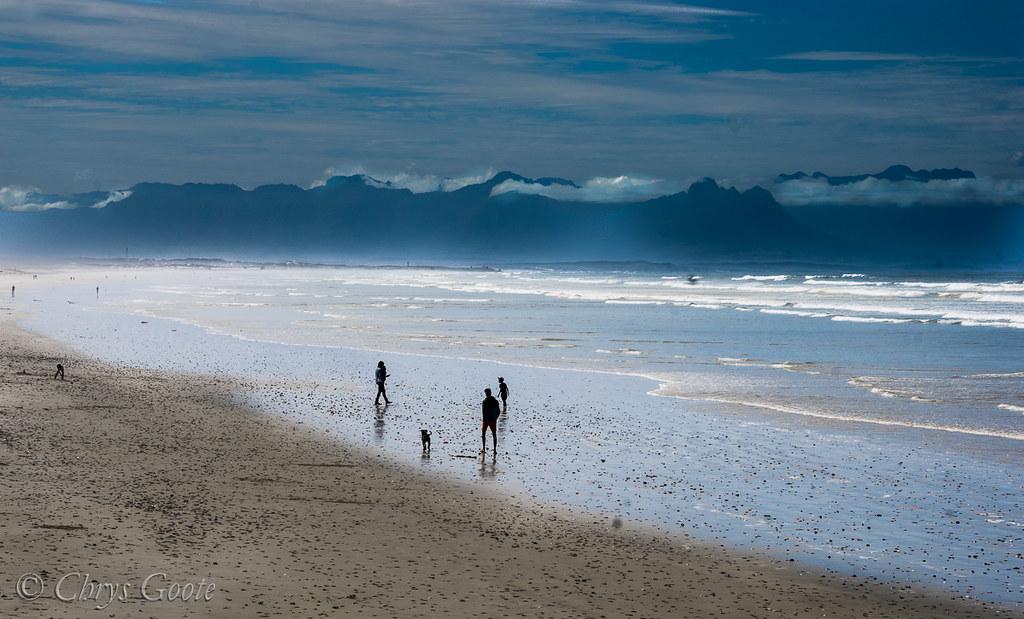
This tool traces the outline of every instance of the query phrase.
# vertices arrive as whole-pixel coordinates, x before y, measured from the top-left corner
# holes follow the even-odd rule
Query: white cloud
[[[95,203],[90,206],[92,208],[102,208],[107,206],[112,203],[121,201],[131,196],[132,192],[129,190],[115,190],[109,194],[107,198]]]
[[[1011,204],[1024,205],[1024,179],[998,179],[987,177],[972,179],[934,180],[926,182],[904,181],[895,182],[876,178],[868,178],[858,182],[842,185],[829,185],[825,179],[808,178],[774,184],[771,190],[777,201],[785,205],[830,205],[834,204],[892,206],[937,205],[980,203],[1007,205]]]
[[[329,167],[325,170],[322,178],[311,184],[311,188],[325,185],[331,177],[361,175],[367,177],[367,183],[377,187],[399,189],[406,189],[414,193],[440,192],[448,192],[455,191],[469,185],[482,183],[491,178],[495,175],[495,171],[490,168],[480,174],[452,177],[406,173],[369,172],[362,165]]]
[[[525,194],[540,195],[563,201],[598,202],[623,202],[647,200],[680,190],[660,179],[624,176],[614,177],[595,177],[577,187],[558,184],[545,185],[509,179],[493,188],[491,196],[513,192]]]
[[[0,188],[0,209],[11,211],[32,211],[47,210],[57,208],[70,208],[74,205],[62,200],[52,200],[40,195],[37,189],[29,187],[8,186]]]
[[[90,204],[83,204],[60,197],[43,195],[34,187],[7,186],[0,188],[0,210],[23,212],[40,211],[55,209],[69,209],[82,207],[95,208],[103,208],[112,203],[120,201],[130,196],[132,192],[128,190],[119,190],[111,192],[103,200]]]

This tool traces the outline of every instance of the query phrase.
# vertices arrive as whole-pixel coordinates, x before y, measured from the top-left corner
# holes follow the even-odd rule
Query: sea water
[[[254,406],[307,424],[410,465],[692,535],[696,537],[875,577],[928,584],[1001,602],[1024,603],[1020,571],[1024,563],[1024,471],[1024,286],[1018,274],[850,273],[803,269],[769,273],[722,269],[701,273],[564,270],[553,267],[489,270],[251,266],[114,268],[80,266],[59,285],[43,282],[19,292],[18,309],[28,310],[26,325],[109,361],[182,371],[242,376],[258,381],[245,400]],[[510,408],[499,421],[500,456],[496,461],[461,458],[479,449],[479,400],[500,374],[511,384]],[[378,357],[388,361],[392,407],[374,408],[373,370]],[[365,407],[341,406],[339,392],[366,391]],[[419,429],[434,430],[434,451],[424,460],[419,447]]]

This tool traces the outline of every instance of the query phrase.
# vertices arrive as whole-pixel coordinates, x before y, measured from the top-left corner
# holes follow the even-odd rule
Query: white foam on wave
[[[1013,405],[1009,404],[999,404],[998,408],[1014,412],[1018,412],[1024,414],[1024,406]]]
[[[997,379],[1008,378],[1024,378],[1024,371],[1020,371],[1016,372],[988,373],[973,374],[968,376],[970,378],[993,378]]]
[[[882,378],[868,377],[862,376],[849,379],[846,383],[856,387],[869,390],[873,394],[888,398],[900,398],[916,402],[925,403],[936,403],[941,400],[927,397],[918,392],[907,389],[902,389],[891,386],[883,386],[879,383],[886,382],[886,379]]]
[[[868,424],[880,426],[932,431],[1024,441],[1024,433],[980,428],[968,428],[957,426],[873,418],[855,415],[848,416],[810,410],[763,401],[751,401],[711,396],[691,396],[679,391],[673,390],[671,384],[662,384],[659,388],[649,393],[656,396],[671,397],[693,401],[711,402],[773,411],[787,414],[833,421]]]
[[[640,299],[626,299],[620,298],[618,299],[606,299],[603,303],[610,304],[633,305],[665,305],[667,301]]]
[[[744,275],[740,277],[732,277],[732,281],[784,281],[788,279],[789,275]]]
[[[839,322],[870,323],[879,323],[902,324],[913,322],[915,321],[911,319],[903,319],[888,317],[876,317],[854,316],[836,315],[831,317],[831,320]]]
[[[985,303],[1024,304],[1024,295],[1003,294],[993,293],[973,293],[959,293],[959,298],[966,300],[973,300]]]
[[[808,362],[802,362],[796,363],[787,361],[779,363],[756,360],[748,358],[717,357],[716,360],[719,365],[741,367],[758,367],[780,369],[790,372],[817,375],[822,373],[812,369],[814,365]]]
[[[767,308],[758,310],[761,313],[775,315],[784,315],[800,317],[825,318],[831,315],[827,313],[791,310]]]
[[[914,290],[895,290],[887,288],[875,287],[818,287],[816,288],[807,288],[803,292],[807,294],[836,295],[843,295],[859,297],[900,298],[915,298],[927,296],[930,292]]]

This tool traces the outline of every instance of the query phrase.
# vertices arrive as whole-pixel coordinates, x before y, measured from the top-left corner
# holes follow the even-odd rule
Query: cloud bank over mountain
[[[325,185],[331,178],[355,176],[365,177],[366,183],[380,188],[405,189],[415,193],[444,192],[455,191],[469,185],[482,183],[493,177],[497,173],[491,168],[478,174],[473,174],[457,177],[448,177],[430,174],[419,174],[407,172],[371,172],[361,165],[350,165],[348,166],[333,166],[326,169],[323,176],[311,184],[311,188],[319,187]]]
[[[282,260],[459,261],[479,262],[564,260],[751,261],[806,261],[914,266],[1011,269],[1024,267],[1024,187],[1014,181],[979,178],[971,171],[955,169],[916,170],[894,165],[879,173],[838,176],[798,173],[780,175],[770,187],[741,190],[705,178],[678,192],[666,181],[633,176],[602,177],[580,182],[554,177],[530,178],[510,172],[453,178],[407,174],[369,174],[362,168],[345,170],[358,173],[332,176],[307,188],[284,184],[259,186],[249,190],[228,184],[184,184],[142,183],[125,190],[58,196],[17,188],[0,189],[0,247],[6,255],[63,255],[176,257],[195,256]]]
[[[510,179],[494,187],[490,195],[495,196],[507,193],[515,193],[543,196],[557,200],[580,202],[610,203],[648,200],[680,191],[684,188],[659,179],[622,175],[615,177],[596,177],[588,180],[579,185],[573,182],[560,179],[549,179],[549,182],[532,182]]]
[[[108,192],[96,192],[63,197],[43,194],[36,188],[14,186],[0,187],[0,210],[19,212],[45,211],[54,209],[101,208],[130,196],[131,192],[127,190],[119,190]]]
[[[845,183],[830,183],[828,178],[808,176],[775,183],[770,189],[779,202],[785,205],[866,205],[883,206],[942,205],[975,204],[1016,205],[1024,204],[1024,180],[981,177],[917,180],[890,180],[873,176]]]

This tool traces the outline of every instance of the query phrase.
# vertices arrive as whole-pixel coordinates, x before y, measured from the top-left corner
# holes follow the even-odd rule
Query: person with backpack
[[[377,395],[374,404],[379,406],[382,395],[386,405],[390,404],[390,401],[387,396],[385,387],[386,379],[390,376],[383,361],[382,360],[378,362],[375,374],[375,379],[377,387]]]

